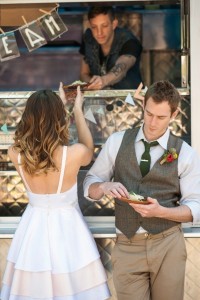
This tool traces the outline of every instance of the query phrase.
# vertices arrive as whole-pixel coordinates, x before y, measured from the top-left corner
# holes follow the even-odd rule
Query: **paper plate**
[[[128,199],[130,198],[120,197],[122,198],[117,198],[120,200],[128,203],[139,204],[146,205],[150,203],[146,200],[140,201],[134,200]]]

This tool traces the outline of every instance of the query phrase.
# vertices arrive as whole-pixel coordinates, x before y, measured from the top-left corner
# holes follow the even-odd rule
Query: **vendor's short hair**
[[[93,6],[89,8],[88,15],[88,20],[92,19],[101,14],[108,15],[110,16],[111,21],[112,21],[116,18],[114,8],[111,6]]]

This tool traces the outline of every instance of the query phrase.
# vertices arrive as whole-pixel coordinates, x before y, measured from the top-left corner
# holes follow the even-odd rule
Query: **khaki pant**
[[[114,284],[116,289],[118,300],[183,300],[184,290],[185,266],[187,256],[184,237],[180,226],[176,226],[167,230],[160,234],[153,235],[145,233],[140,234],[136,234],[133,238],[129,239],[123,235],[118,235],[116,243],[112,253],[113,274]]]

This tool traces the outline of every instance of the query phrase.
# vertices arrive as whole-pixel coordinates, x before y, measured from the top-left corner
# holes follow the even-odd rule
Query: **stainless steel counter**
[[[116,237],[115,226],[115,217],[113,216],[103,216],[99,217],[95,216],[88,216],[84,218],[88,226],[94,237],[95,238],[114,238]],[[16,229],[21,218],[19,217],[0,217],[0,238],[13,238]],[[195,227],[190,223],[185,223],[181,226],[183,227],[184,237],[189,238],[196,238],[200,237],[200,225]]]

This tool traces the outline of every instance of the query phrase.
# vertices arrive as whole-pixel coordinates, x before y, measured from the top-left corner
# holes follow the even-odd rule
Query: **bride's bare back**
[[[67,147],[67,155],[65,168],[62,188],[60,192],[64,192],[70,189],[77,182],[77,178],[78,172],[81,166],[87,165],[91,160],[91,153],[88,148],[81,144],[75,144]],[[56,149],[53,157],[57,167],[58,167],[59,171],[49,171],[47,174],[43,173],[39,175],[30,175],[23,169],[24,176],[32,192],[39,194],[52,194],[56,193],[60,176],[61,164],[63,152],[63,147],[61,146]],[[19,173],[18,157],[18,153],[10,146],[8,153],[15,166],[16,169]]]

